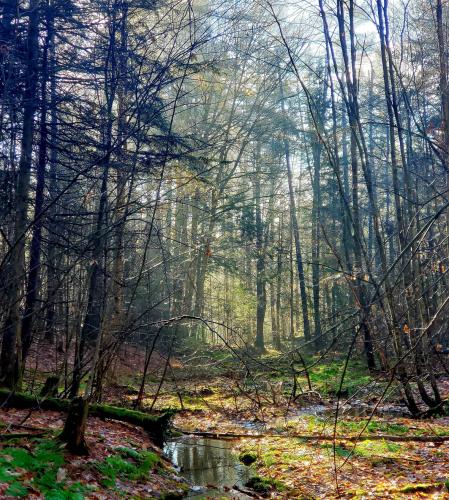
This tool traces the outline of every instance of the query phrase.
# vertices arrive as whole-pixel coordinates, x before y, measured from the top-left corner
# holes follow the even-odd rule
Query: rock
[[[257,460],[257,454],[253,451],[243,451],[239,456],[239,460],[245,465],[249,466]]]

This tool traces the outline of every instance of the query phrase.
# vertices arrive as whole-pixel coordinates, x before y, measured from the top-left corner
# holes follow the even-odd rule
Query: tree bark
[[[289,197],[290,216],[294,238],[296,257],[296,261],[301,299],[301,303],[303,322],[303,328],[304,338],[307,342],[311,340],[311,335],[308,311],[308,296],[305,281],[305,275],[301,248],[301,244],[297,214],[291,162],[289,141],[285,129],[284,131],[284,154],[286,163]],[[283,90],[283,85],[280,83],[281,110],[285,116],[285,108]]]
[[[25,272],[25,240],[26,236],[28,203],[32,157],[34,125],[34,115],[37,108],[37,90],[39,19],[38,0],[31,0],[29,7],[29,17],[27,39],[26,69],[27,75],[25,85],[23,107],[23,118],[21,148],[16,191],[16,207],[13,246],[10,251],[7,276],[9,305],[3,332],[2,349],[0,359],[0,383],[9,388],[13,388],[21,383],[22,356],[20,303]]]
[[[47,145],[48,141],[47,124],[47,86],[49,77],[48,64],[48,56],[49,48],[53,35],[53,21],[49,6],[46,6],[47,16],[47,32],[43,50],[41,68],[41,95],[39,152],[36,173],[36,188],[34,204],[34,220],[30,250],[30,257],[26,292],[24,313],[21,327],[22,329],[22,358],[24,363],[31,346],[35,311],[35,306],[39,288],[39,277],[41,265],[41,240],[43,221],[41,214],[44,204],[45,175],[47,160]]]
[[[255,161],[256,167],[254,181],[255,214],[256,234],[256,294],[257,300],[256,323],[256,332],[255,347],[260,351],[265,350],[264,329],[266,306],[265,250],[261,207],[261,184],[260,180],[261,172],[261,164],[260,145],[258,145]]]
[[[63,430],[59,436],[60,440],[65,443],[69,452],[75,455],[88,455],[89,452],[85,437],[85,432],[87,424],[87,420],[89,409],[89,404],[88,400],[81,397],[77,397],[71,402],[65,422]]]

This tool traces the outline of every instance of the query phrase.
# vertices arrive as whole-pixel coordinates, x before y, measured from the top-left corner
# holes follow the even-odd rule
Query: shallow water
[[[233,451],[231,441],[191,436],[183,436],[183,437],[168,441],[164,447],[164,453],[173,463],[181,475],[187,479],[192,486],[190,497],[199,498],[206,496],[210,498],[216,496],[222,498],[225,491],[229,498],[249,498],[248,496],[233,490],[233,486],[243,487],[245,483],[254,473],[251,467],[247,467],[240,462]]]

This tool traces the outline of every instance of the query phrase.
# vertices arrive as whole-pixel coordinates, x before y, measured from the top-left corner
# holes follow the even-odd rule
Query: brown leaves
[[[97,418],[88,418],[87,438],[91,451],[90,456],[85,458],[75,457],[69,454],[65,454],[65,463],[58,468],[56,474],[56,482],[68,484],[76,482],[89,486],[89,498],[95,499],[136,498],[160,497],[164,492],[178,490],[180,486],[179,479],[168,466],[161,473],[157,471],[149,472],[145,481],[121,480],[120,487],[121,493],[116,495],[103,485],[103,477],[95,464],[104,461],[106,457],[117,453],[117,448],[128,447],[138,450],[149,449],[160,452],[149,439],[145,431],[128,424],[110,421],[104,421]],[[61,413],[49,411],[34,411],[27,421],[28,425],[44,427],[58,431],[62,426],[65,416]],[[36,473],[16,467],[10,475],[17,475],[17,481],[25,484],[28,491],[27,498],[43,498],[42,492],[37,489],[33,482]],[[0,410],[0,420],[6,425],[19,423],[29,411],[10,409],[8,411]],[[37,441],[33,439],[24,439],[14,445],[34,453]],[[0,498],[6,498],[5,493],[9,486],[0,482]],[[8,447],[11,443],[3,443],[0,449]]]

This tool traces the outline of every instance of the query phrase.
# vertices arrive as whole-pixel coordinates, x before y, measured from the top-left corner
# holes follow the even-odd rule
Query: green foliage
[[[110,487],[114,487],[117,477],[128,477],[131,473],[135,472],[136,467],[128,461],[124,459],[120,456],[112,455],[114,456],[107,457],[104,461],[97,464],[96,466],[101,475],[104,476],[102,483],[105,486]]]
[[[263,461],[265,465],[265,466],[270,467],[277,463],[278,459],[275,454],[271,451],[266,451],[268,452],[263,453]]]
[[[373,380],[363,360],[357,359],[350,360],[346,370],[343,384],[340,390],[341,379],[346,361],[343,357],[336,359],[329,359],[308,355],[304,355],[304,361],[306,366],[310,366],[308,372],[314,390],[318,390],[321,394],[335,396],[340,392],[340,396],[344,396],[352,394],[362,387],[367,385]],[[275,351],[268,351],[261,357],[267,364],[270,364],[274,369],[268,372],[263,373],[264,377],[279,381],[292,382],[292,377],[290,364],[285,364],[279,360],[279,354]],[[302,373],[303,369],[303,365],[299,361],[295,361],[294,366],[302,374],[297,378],[301,386],[306,387],[307,383],[306,376]]]
[[[255,227],[255,223],[254,206],[243,206],[242,209],[240,221],[240,227],[241,235],[242,239],[250,241],[254,241],[256,231]]]
[[[61,447],[57,442],[43,439],[38,441],[33,453],[21,447],[7,447],[2,449],[0,455],[0,482],[10,484],[5,494],[16,497],[26,497],[33,491],[37,490],[47,499],[81,499],[88,489],[79,483],[67,484],[66,480],[58,481],[58,470],[66,463]]]
[[[242,328],[247,327],[247,318],[254,314],[257,302],[252,291],[247,289],[245,285],[241,282],[238,282],[237,286],[234,287],[232,291],[232,304],[231,304],[236,323],[238,325]]]
[[[104,461],[96,463],[96,468],[103,477],[102,482],[105,487],[114,487],[116,482],[117,478],[135,481],[144,480],[147,478],[148,474],[154,467],[160,463],[160,459],[158,455],[152,452],[144,451],[139,452],[133,449],[125,447],[116,448],[118,454],[107,457]]]
[[[342,458],[346,458],[350,456],[351,452],[342,446],[337,445],[336,447],[335,445],[335,451],[336,455],[342,457]],[[332,447],[332,445],[329,446]]]
[[[28,495],[28,488],[19,482],[12,482],[8,488],[5,493],[10,496],[17,497],[24,497]]]

